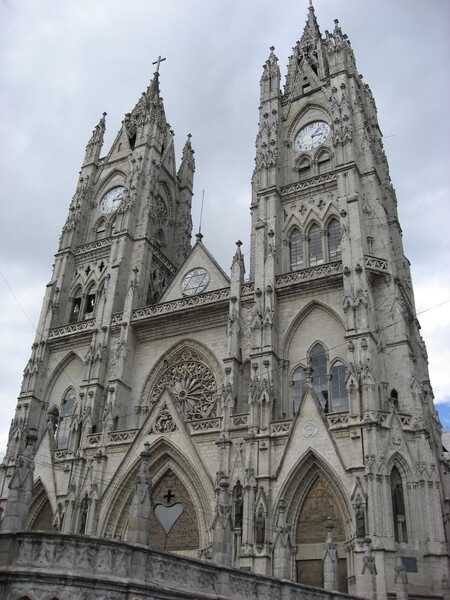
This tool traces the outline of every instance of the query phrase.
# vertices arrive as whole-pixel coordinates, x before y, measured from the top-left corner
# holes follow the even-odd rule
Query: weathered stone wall
[[[9,534],[4,532],[0,537],[0,597],[5,600],[154,600],[158,599],[225,600],[320,600],[334,600],[357,597],[322,590],[233,569],[221,568],[213,564],[147,549],[143,547],[93,538],[57,534],[27,533]]]

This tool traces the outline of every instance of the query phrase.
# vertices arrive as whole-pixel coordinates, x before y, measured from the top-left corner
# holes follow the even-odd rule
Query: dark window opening
[[[321,231],[318,225],[314,224],[310,229],[309,234],[309,261],[310,265],[315,265],[323,262],[323,255],[322,238]]]
[[[85,315],[91,315],[94,311],[96,299],[96,294],[94,293],[90,293],[92,294],[88,294],[86,298],[86,302]]]
[[[72,308],[70,316],[70,321],[71,323],[76,322],[79,318],[80,311],[81,305],[81,297],[75,297],[73,301]]]
[[[399,543],[405,543],[408,541],[407,532],[406,515],[404,498],[403,485],[402,479],[397,467],[394,467],[391,472],[390,481],[393,511],[394,529],[394,533],[395,541]]]

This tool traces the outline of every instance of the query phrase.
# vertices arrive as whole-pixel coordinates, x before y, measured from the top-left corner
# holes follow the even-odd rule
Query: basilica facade
[[[106,115],[101,118],[88,143],[77,186],[62,233],[10,431],[7,453],[0,471],[2,531],[42,531],[128,542],[251,572],[371,598],[448,598],[448,474],[428,372],[426,350],[416,315],[409,264],[403,250],[395,190],[390,178],[374,96],[358,71],[352,46],[336,19],[333,30],[321,33],[311,4],[303,33],[290,56],[284,86],[275,49],[271,48],[261,76],[255,167],[252,175],[250,265],[244,265],[241,241],[237,241],[230,272],[223,269],[211,254],[199,233],[191,246],[191,209],[195,164],[190,134],[177,169],[173,138],[160,93],[160,69],[123,123],[110,149],[102,155]]]

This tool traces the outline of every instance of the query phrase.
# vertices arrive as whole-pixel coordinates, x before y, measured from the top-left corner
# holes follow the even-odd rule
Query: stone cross
[[[163,59],[161,56],[158,56],[158,58],[156,61],[152,62],[153,65],[157,65],[155,73],[159,73],[160,65],[162,61],[168,60],[164,57]]]

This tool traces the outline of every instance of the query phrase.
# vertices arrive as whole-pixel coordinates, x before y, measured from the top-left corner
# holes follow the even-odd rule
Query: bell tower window
[[[340,257],[341,253],[340,245],[341,241],[341,228],[340,224],[336,219],[332,219],[328,225],[327,230],[328,250],[329,260],[334,260]]]
[[[312,384],[320,400],[324,412],[328,412],[329,408],[328,386],[327,375],[327,357],[324,348],[320,343],[316,343],[312,348],[310,352],[310,362],[312,370]]]
[[[90,317],[93,315],[95,307],[96,301],[96,295],[95,291],[92,287],[86,297],[85,310],[85,317]]]
[[[323,262],[323,255],[322,236],[320,228],[317,224],[313,224],[310,229],[308,238],[309,246],[309,264],[314,265],[319,264]]]
[[[72,306],[70,315],[69,320],[70,324],[78,321],[80,317],[81,303],[82,300],[80,292],[77,292],[74,297],[72,302]]]
[[[300,269],[304,267],[304,237],[302,232],[298,229],[294,229],[291,234],[289,240],[290,264],[290,270],[292,271]]]

